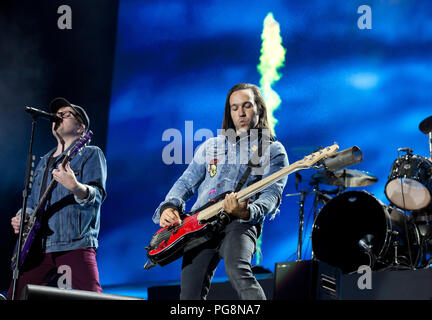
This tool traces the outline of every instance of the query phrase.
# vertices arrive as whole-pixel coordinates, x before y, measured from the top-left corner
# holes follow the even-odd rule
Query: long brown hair
[[[258,113],[259,115],[259,119],[257,124],[255,128],[266,128],[270,130],[271,135],[275,135],[269,126],[267,116],[267,110],[265,102],[260,90],[258,86],[248,83],[239,83],[231,88],[227,96],[225,105],[224,118],[222,124],[222,129],[226,130],[231,129],[235,130],[235,126],[231,116],[230,98],[232,94],[236,91],[247,89],[251,89],[254,95],[254,101],[257,106]]]

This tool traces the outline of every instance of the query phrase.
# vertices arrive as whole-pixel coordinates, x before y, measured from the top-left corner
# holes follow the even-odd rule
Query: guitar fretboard
[[[242,201],[251,197],[262,190],[286,176],[294,172],[310,168],[319,161],[326,157],[333,155],[339,148],[337,144],[335,144],[326,148],[311,154],[287,167],[280,170],[257,182],[241,190],[237,194],[237,200]],[[205,209],[198,214],[197,219],[201,221],[210,219],[219,213],[222,209],[222,201],[220,201],[215,204]]]

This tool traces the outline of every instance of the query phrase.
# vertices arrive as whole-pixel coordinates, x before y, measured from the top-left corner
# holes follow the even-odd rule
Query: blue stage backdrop
[[[259,83],[260,77],[258,70],[264,17],[271,12],[280,25],[282,44],[286,50],[284,66],[278,70],[283,77],[272,86],[283,102],[275,113],[278,123],[275,128],[277,138],[285,145],[291,164],[320,147],[338,143],[341,150],[356,145],[363,151],[364,161],[350,168],[368,172],[379,178],[378,182],[370,186],[349,189],[367,191],[385,203],[389,203],[383,192],[393,162],[398,156],[398,147],[411,147],[416,155],[429,156],[428,138],[417,128],[420,122],[432,114],[431,88],[432,4],[428,1],[339,1],[317,0],[304,2],[280,0],[260,1],[136,1],[120,1],[112,95],[107,145],[108,175],[108,196],[103,206],[100,243],[98,255],[102,285],[178,281],[180,277],[180,261],[146,271],[142,269],[147,257],[144,248],[158,228],[151,219],[155,209],[187,166],[192,136],[200,129],[210,129],[215,136],[221,126],[225,98],[230,87],[241,82]],[[275,263],[295,260],[298,234],[298,196],[285,196],[296,192],[294,176],[289,176],[279,215],[272,221],[266,221],[263,229],[261,266],[273,272]],[[163,134],[169,128],[181,133],[182,164],[166,165],[162,158],[163,149],[173,140],[163,141]],[[312,195],[306,199],[304,240],[302,258],[309,259],[311,253]],[[363,12],[357,12],[361,4],[371,7],[371,29],[360,29]],[[311,190],[310,177],[316,170],[301,171],[302,180],[298,190]],[[215,276],[224,277],[224,268],[221,262]],[[193,149],[203,142],[196,138]],[[332,186],[320,185],[324,189],[332,190]]]

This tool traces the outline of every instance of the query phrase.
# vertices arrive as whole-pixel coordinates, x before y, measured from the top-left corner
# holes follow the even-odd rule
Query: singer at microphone
[[[7,295],[8,299],[20,299],[28,284],[44,286],[52,281],[52,275],[57,273],[60,266],[68,265],[73,273],[73,282],[63,284],[78,290],[102,292],[96,258],[101,216],[101,206],[106,196],[106,186],[107,170],[106,161],[103,151],[95,145],[89,145],[90,131],[90,119],[84,107],[73,104],[63,97],[54,98],[45,111],[26,106],[25,111],[31,115],[33,122],[38,117],[50,120],[52,134],[57,142],[41,157],[34,170],[35,174],[32,177],[32,186],[27,195],[27,203],[11,218],[11,226],[15,234],[23,236],[22,230],[27,227],[35,236],[35,241],[30,237],[21,237],[21,241],[12,259],[13,277]],[[22,219],[24,209],[30,220]],[[31,228],[39,223],[40,228]],[[30,255],[26,253],[30,247]]]
[[[27,106],[26,105],[25,110],[26,112],[30,114],[34,117],[36,118],[39,117],[43,118],[52,122],[56,122],[62,119],[57,116],[57,115],[53,113],[49,113],[42,110]]]

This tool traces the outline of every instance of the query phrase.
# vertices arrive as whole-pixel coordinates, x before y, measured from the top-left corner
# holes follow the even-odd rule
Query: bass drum
[[[369,265],[374,270],[390,265],[395,261],[401,264],[415,266],[420,262],[422,254],[420,248],[420,236],[416,226],[410,222],[402,211],[386,206],[370,194],[364,191],[349,191],[332,198],[321,210],[316,218],[312,230],[312,248],[316,259],[337,267],[344,273],[356,272],[361,265]],[[371,251],[376,259],[376,263],[372,265],[366,250],[361,245],[361,240],[372,245]],[[397,247],[397,259],[395,259],[395,247]]]

